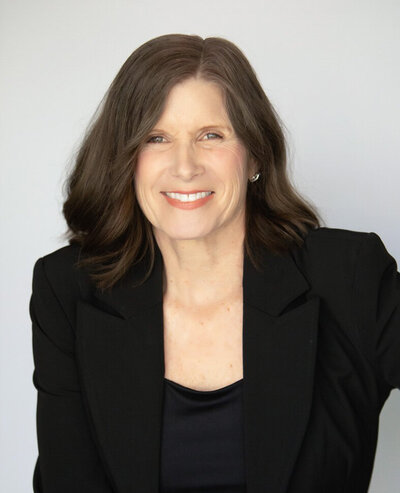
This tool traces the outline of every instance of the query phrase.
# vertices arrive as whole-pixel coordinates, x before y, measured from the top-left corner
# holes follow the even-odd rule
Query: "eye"
[[[208,133],[204,135],[209,136],[214,136],[218,138],[222,138],[219,134],[211,132],[208,132]],[[206,140],[211,140],[207,138]]]
[[[155,136],[151,136],[147,141],[147,143],[162,143],[162,141],[160,140],[155,140],[158,139],[163,139],[164,137],[157,135],[153,135]]]

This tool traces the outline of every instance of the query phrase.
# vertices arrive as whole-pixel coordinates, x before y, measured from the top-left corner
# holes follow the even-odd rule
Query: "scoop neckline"
[[[223,387],[217,389],[207,390],[200,390],[187,387],[177,382],[171,380],[165,377],[164,376],[164,381],[169,383],[173,385],[174,386],[186,391],[198,394],[213,394],[227,390],[238,385],[243,382],[244,379],[242,378],[234,382]]]

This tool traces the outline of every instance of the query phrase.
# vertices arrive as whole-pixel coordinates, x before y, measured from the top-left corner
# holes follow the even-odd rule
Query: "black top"
[[[201,391],[189,388],[165,378],[165,383],[160,473],[160,493],[192,493],[196,492],[245,493],[245,470],[244,455],[242,395],[243,379],[219,389],[208,391]]]

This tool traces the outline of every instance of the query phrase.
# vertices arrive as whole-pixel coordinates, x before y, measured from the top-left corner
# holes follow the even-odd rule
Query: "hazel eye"
[[[157,135],[153,135],[155,136],[151,136],[147,141],[147,143],[162,143],[162,141],[160,140],[154,140],[157,139],[163,139],[164,137]]]
[[[210,136],[214,136],[218,138],[223,138],[218,134],[213,132],[209,132],[205,135],[207,136],[212,135]],[[207,138],[206,140],[211,140]]]

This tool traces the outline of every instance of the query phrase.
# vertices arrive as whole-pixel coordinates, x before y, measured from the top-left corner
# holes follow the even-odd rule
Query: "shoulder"
[[[357,250],[366,239],[375,233],[338,228],[320,227],[309,232],[305,239],[304,245],[306,249],[312,249],[314,253],[320,251],[321,254],[339,251]]]
[[[389,255],[382,240],[378,234],[374,232],[359,231],[346,229],[322,227],[310,231],[304,240],[304,244],[295,253],[299,258],[306,262],[323,263],[329,261],[329,265],[336,268],[340,266],[344,269],[352,264],[353,268],[364,255],[370,256],[369,261],[380,263],[383,257],[387,257]]]
[[[60,271],[67,272],[73,270],[74,264],[78,261],[80,254],[80,246],[72,244],[74,245],[67,245],[57,249],[42,256],[37,260],[42,262],[45,267],[47,271]]]
[[[42,299],[42,305],[58,305],[66,315],[69,321],[73,324],[77,299],[88,296],[93,287],[88,275],[84,270],[77,267],[77,263],[80,257],[80,247],[77,245],[67,245],[44,255],[36,260],[33,268],[32,291],[34,295],[34,299]]]
[[[36,260],[34,267],[34,275],[46,277],[48,282],[54,287],[60,285],[71,288],[76,286],[78,274],[78,270],[76,266],[80,256],[80,247],[76,245],[67,245],[44,255]]]
[[[293,258],[303,274],[313,286],[324,291],[342,289],[343,293],[354,288],[359,283],[374,277],[376,282],[379,276],[389,265],[396,267],[396,263],[394,259],[388,252],[378,233],[335,228],[322,227],[309,232],[305,238],[302,246],[293,250]]]

